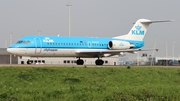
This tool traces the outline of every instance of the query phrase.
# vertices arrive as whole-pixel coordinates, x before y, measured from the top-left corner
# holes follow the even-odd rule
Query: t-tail
[[[116,38],[120,38],[132,40],[143,40],[144,37],[150,24],[152,23],[165,22],[171,22],[171,20],[157,20],[153,21],[146,19],[139,19],[139,21],[138,19],[132,28],[129,32],[128,34],[121,36],[113,37]]]

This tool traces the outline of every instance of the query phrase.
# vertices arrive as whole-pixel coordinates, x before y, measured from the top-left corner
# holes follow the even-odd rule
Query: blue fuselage
[[[144,41],[130,40],[121,39],[113,38],[104,38],[86,37],[77,37],[59,36],[27,36],[20,38],[17,43],[15,43],[8,47],[9,48],[70,48],[75,49],[73,48],[80,49],[108,49],[108,45],[109,41],[113,40],[126,41],[133,44],[135,46],[132,48],[140,48],[144,46]]]

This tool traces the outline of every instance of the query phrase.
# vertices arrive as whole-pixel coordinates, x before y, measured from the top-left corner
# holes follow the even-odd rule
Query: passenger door
[[[35,54],[40,54],[42,50],[42,43],[40,38],[36,37],[35,39],[34,37],[35,43]]]

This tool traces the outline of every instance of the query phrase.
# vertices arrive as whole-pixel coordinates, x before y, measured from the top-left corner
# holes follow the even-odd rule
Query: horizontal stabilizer
[[[173,22],[173,20],[156,20],[152,21],[150,20],[148,21],[141,21],[141,23],[153,23],[166,22]]]

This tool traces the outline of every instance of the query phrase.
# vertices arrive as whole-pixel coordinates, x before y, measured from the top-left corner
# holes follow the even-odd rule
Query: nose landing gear
[[[33,60],[29,60],[28,58],[27,63],[29,65],[33,63]]]

